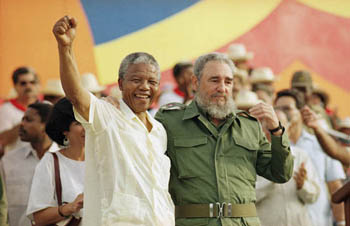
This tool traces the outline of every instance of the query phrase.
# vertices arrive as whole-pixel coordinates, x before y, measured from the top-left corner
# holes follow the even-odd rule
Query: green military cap
[[[291,83],[292,87],[292,88],[299,87],[312,87],[312,80],[311,76],[309,72],[304,70],[299,70],[301,71],[296,71],[293,75]]]

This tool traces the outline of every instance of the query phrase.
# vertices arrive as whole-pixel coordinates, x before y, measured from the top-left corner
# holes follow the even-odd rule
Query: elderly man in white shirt
[[[159,67],[155,59],[147,53],[134,53],[127,56],[120,65],[118,82],[123,95],[119,109],[108,103],[95,97],[81,86],[79,74],[72,50],[72,44],[75,37],[77,22],[75,18],[65,16],[56,23],[53,29],[58,45],[60,61],[60,72],[62,84],[67,97],[73,103],[76,119],[82,123],[86,132],[86,164],[83,225],[87,226],[106,225],[106,226],[121,225],[125,226],[138,225],[167,226],[174,225],[174,207],[168,191],[168,185],[170,166],[170,160],[164,155],[167,143],[165,130],[161,124],[153,119],[147,112],[158,89],[160,76]]]

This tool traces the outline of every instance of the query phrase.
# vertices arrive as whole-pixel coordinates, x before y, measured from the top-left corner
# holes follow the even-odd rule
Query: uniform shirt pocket
[[[208,141],[207,136],[202,136],[198,137],[180,137],[174,138],[174,144],[176,156],[176,162],[178,170],[178,179],[186,179],[193,178],[205,175],[203,168],[210,165],[210,161],[211,156],[210,154],[210,150],[207,146]]]

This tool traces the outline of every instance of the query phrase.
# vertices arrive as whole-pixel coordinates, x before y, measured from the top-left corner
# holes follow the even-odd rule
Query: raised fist
[[[73,17],[68,16],[64,16],[64,17],[58,20],[55,24],[53,28],[53,32],[57,41],[59,45],[64,46],[71,46],[75,37],[77,22],[77,20]]]

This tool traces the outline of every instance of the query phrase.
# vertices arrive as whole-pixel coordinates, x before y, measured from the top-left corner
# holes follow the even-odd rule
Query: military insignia
[[[173,102],[175,103],[170,103],[165,105],[160,108],[162,110],[180,110],[184,109],[186,105],[179,103],[177,103]]]

